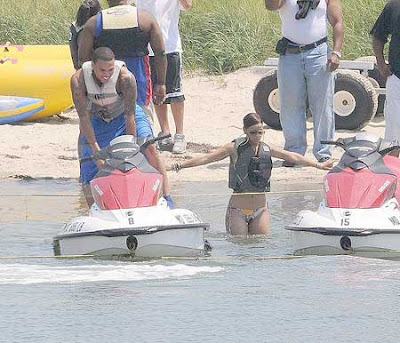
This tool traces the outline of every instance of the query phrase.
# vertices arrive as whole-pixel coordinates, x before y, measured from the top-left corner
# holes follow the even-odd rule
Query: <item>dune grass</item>
[[[184,49],[184,61],[186,70],[201,70],[214,73],[222,73],[232,71],[244,66],[261,65],[266,57],[275,56],[274,47],[280,36],[280,20],[277,12],[270,12],[265,9],[263,0],[193,0],[193,6],[192,10],[182,14],[180,25]],[[74,19],[80,0],[17,0],[13,2],[0,0],[0,43],[8,42],[22,44],[67,44],[68,30],[70,24]],[[358,57],[372,54],[369,32],[387,0],[342,0],[345,25],[345,41],[343,49],[343,57],[347,59],[354,59]],[[106,0],[100,1],[106,8]]]

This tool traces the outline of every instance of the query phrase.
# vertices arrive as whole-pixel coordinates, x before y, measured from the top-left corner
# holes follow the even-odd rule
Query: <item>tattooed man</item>
[[[136,105],[137,89],[135,77],[125,66],[124,62],[116,60],[112,49],[101,47],[94,51],[92,61],[85,62],[82,66],[71,78],[71,91],[80,122],[80,134],[79,157],[83,158],[91,155],[102,148],[108,146],[111,140],[123,134],[129,134],[138,137],[153,137],[150,121],[147,116],[140,107]],[[89,186],[90,180],[94,177],[101,166],[101,162],[86,161],[80,164],[80,177],[87,203],[90,207],[93,201]],[[173,202],[169,194],[169,185],[164,164],[153,143],[146,149],[146,156],[151,164],[164,176],[163,192],[168,204],[173,208]]]

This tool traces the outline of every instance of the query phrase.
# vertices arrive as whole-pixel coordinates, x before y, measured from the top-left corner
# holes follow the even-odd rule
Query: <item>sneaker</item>
[[[172,137],[169,137],[157,142],[158,149],[161,151],[172,151],[174,144]],[[165,135],[165,133],[161,132],[160,131],[157,137],[159,137]]]
[[[174,139],[174,144],[173,146],[172,153],[177,154],[182,154],[186,152],[186,143],[184,134],[175,134]]]

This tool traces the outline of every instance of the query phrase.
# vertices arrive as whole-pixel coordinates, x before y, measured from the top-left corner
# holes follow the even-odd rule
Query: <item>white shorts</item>
[[[400,140],[400,80],[396,75],[392,75],[387,78],[386,87],[386,98],[384,110],[385,122],[385,139],[390,140]]]

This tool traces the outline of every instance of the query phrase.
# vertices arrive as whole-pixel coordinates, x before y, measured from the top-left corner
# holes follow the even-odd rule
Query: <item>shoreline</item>
[[[252,100],[253,90],[265,73],[255,67],[242,69],[230,74],[216,76],[188,75],[183,78],[183,85],[186,98],[185,105],[185,133],[188,144],[188,151],[182,155],[173,155],[168,152],[161,152],[166,164],[182,161],[227,143],[241,135],[242,118],[246,113],[254,112]],[[77,139],[79,131],[79,121],[75,110],[35,122],[22,122],[10,125],[0,125],[0,179],[15,178],[26,178],[79,179],[79,167],[77,155]],[[271,180],[271,191],[277,186],[282,187],[288,184],[321,184],[326,171],[308,167],[282,167],[282,160],[273,159],[274,165]],[[229,159],[203,166],[182,170],[178,173],[172,171],[168,173],[171,183],[183,181],[216,181],[227,182]],[[384,120],[382,116],[374,118],[371,124],[359,131],[337,131],[334,138],[352,136],[361,131],[368,131],[382,137],[384,133]],[[281,131],[267,129],[264,142],[283,146],[284,140]],[[307,120],[307,139],[309,144],[306,155],[312,157],[312,148],[313,136],[312,123]],[[336,147],[333,152],[334,158],[340,158],[342,151]],[[174,132],[174,123],[170,112],[169,119],[172,135]],[[155,118],[154,135],[159,132],[158,122]]]

